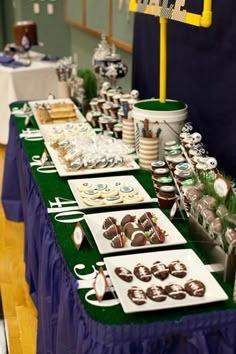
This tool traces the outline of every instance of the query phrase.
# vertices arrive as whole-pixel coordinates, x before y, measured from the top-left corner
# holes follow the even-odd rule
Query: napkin
[[[8,64],[14,62],[14,58],[10,56],[0,56],[0,64]]]
[[[46,55],[40,60],[45,61],[49,61],[54,62],[59,60],[60,58],[58,56],[50,55]]]

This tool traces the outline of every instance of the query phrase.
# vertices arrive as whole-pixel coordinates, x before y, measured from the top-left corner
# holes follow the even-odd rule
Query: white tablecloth
[[[58,97],[58,82],[55,68],[57,64],[50,62],[45,62],[40,60],[42,56],[33,52],[32,59],[33,57],[32,64],[28,67],[23,67],[14,69],[6,67],[0,65],[0,144],[6,144],[8,140],[8,130],[10,113],[9,106],[10,103],[18,100],[34,100],[47,99],[49,92]]]

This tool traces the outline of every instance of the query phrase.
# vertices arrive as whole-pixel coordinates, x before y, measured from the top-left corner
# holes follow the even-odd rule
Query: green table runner
[[[109,307],[97,307],[90,304],[85,300],[85,296],[89,289],[84,289],[78,290],[78,295],[83,303],[90,317],[100,322],[108,324],[117,324],[146,323],[154,321],[175,320],[179,320],[184,316],[220,310],[236,309],[236,306],[232,299],[233,288],[232,284],[224,283],[220,274],[214,274],[215,277],[227,293],[229,297],[228,301],[197,306],[166,310],[140,313],[127,315],[123,311],[121,305]],[[85,238],[79,251],[77,251],[72,240],[71,236],[75,227],[76,223],[60,223],[56,221],[53,214],[49,214],[50,220],[63,255],[70,270],[75,277],[73,269],[77,263],[86,264],[86,268],[81,273],[87,274],[93,271],[92,267],[97,261],[101,261],[103,258],[99,253],[92,236],[85,222],[81,221],[89,242]],[[67,198],[65,199],[74,200],[73,196],[66,179],[61,177],[56,173],[50,173],[46,174],[37,171],[37,166],[32,166],[32,173],[38,186],[43,201],[46,208],[50,207],[49,201],[54,202],[56,197]],[[192,242],[189,233],[188,222],[182,220],[178,213],[173,221],[177,229],[181,232],[188,242],[182,246],[175,246],[175,249],[180,248],[192,248],[200,257],[205,264],[207,260],[203,259],[196,248],[196,244]],[[37,155],[41,156],[45,148],[43,140],[39,141],[28,141],[22,138],[22,143],[29,162],[33,162],[33,157]],[[139,170],[132,173],[147,191],[151,197],[155,197],[155,192],[153,188],[150,171]],[[25,129],[24,119],[16,116],[15,121],[19,134]],[[104,209],[93,209],[92,213],[99,212],[104,212]],[[150,207],[150,205],[142,204],[138,208]],[[36,122],[32,119],[33,127],[37,128]],[[121,175],[130,174],[130,171],[123,173]],[[151,206],[156,207],[157,203],[153,203]],[[109,210],[118,210],[115,207]],[[132,206],[131,209],[136,208],[138,206]],[[174,249],[169,247],[163,249]],[[18,102],[17,107],[21,107]],[[156,249],[151,249],[152,253]],[[86,213],[92,212],[87,210]],[[103,176],[109,176],[109,174]]]

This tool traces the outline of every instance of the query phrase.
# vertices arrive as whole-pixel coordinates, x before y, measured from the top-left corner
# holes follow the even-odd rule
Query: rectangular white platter
[[[64,165],[60,160],[58,155],[55,149],[52,148],[49,142],[45,142],[45,145],[58,172],[59,176],[64,177],[80,176],[93,175],[109,173],[116,172],[131,171],[140,169],[139,165],[131,158],[130,157],[130,161],[119,167],[96,168],[90,169],[89,168],[85,169],[81,169],[74,171],[68,171]]]
[[[89,227],[91,231],[100,253],[103,254],[132,251],[142,251],[143,249],[158,248],[168,246],[178,245],[186,243],[185,239],[182,235],[160,209],[154,208],[149,209],[123,210],[112,212],[99,213],[91,214],[85,216],[85,220]],[[136,220],[146,212],[149,212],[153,214],[157,217],[157,224],[162,230],[166,232],[167,236],[164,243],[155,244],[151,244],[148,242],[143,246],[131,246],[131,241],[127,239],[124,248],[113,248],[111,245],[111,240],[106,239],[103,235],[104,230],[102,226],[104,222],[107,217],[112,217],[116,219],[118,226],[124,216],[128,214],[132,216],[136,216]]]
[[[114,206],[118,207],[127,205],[128,206],[134,204],[134,205],[138,204],[149,203],[153,201],[153,200],[137,180],[134,176],[130,175],[124,176],[104,177],[96,178],[80,179],[76,179],[68,180],[69,185],[74,196],[77,202],[80,209],[104,208]],[[100,205],[102,204],[89,205],[85,203],[83,198],[79,189],[84,184],[91,185],[91,188],[95,188],[97,184],[106,184],[110,188],[117,188],[117,183],[121,186],[132,186],[143,198],[143,200],[139,202],[122,203],[110,204],[106,204]],[[104,174],[104,169],[103,172]]]
[[[175,250],[152,252],[142,253],[130,255],[124,255],[104,258],[105,265],[123,309],[125,313],[129,313],[160,310],[198,305],[220,301],[224,301],[228,299],[227,295],[193,250],[189,249],[184,249],[182,250]],[[152,284],[158,285],[164,287],[171,283],[179,284],[183,286],[189,279],[199,280],[205,284],[206,291],[203,297],[197,297],[188,295],[188,293],[184,299],[179,300],[168,297],[162,302],[155,302],[148,298],[146,303],[142,305],[137,305],[131,301],[127,294],[128,290],[133,286],[137,286],[145,291]],[[115,267],[124,267],[132,271],[137,264],[140,263],[150,268],[154,262],[159,261],[163,262],[166,265],[175,260],[179,260],[187,266],[187,275],[182,279],[169,275],[166,279],[162,281],[156,278],[152,274],[152,279],[148,282],[141,281],[135,276],[133,276],[133,280],[129,283],[124,281],[117,276],[115,272]]]
[[[73,103],[74,108],[79,122],[85,122],[86,120],[85,118],[71,99],[67,98],[63,99],[57,99],[47,100],[31,101],[30,100],[29,105],[31,108],[39,128],[43,125],[44,126],[48,124],[54,124],[54,123],[50,122],[43,124],[40,121],[35,107],[38,105],[46,104],[61,103]],[[65,124],[66,120],[62,123],[57,123],[55,119],[55,125],[56,124]],[[73,123],[77,121],[74,118]],[[68,123],[70,120],[71,119],[68,119]]]

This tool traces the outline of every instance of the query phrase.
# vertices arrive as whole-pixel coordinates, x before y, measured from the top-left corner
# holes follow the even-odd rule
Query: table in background
[[[236,306],[233,302],[231,297],[228,301],[197,306],[125,315],[120,305],[109,307],[96,307],[84,300],[88,289],[77,290],[80,284],[76,279],[73,272],[75,264],[85,264],[88,274],[93,270],[92,266],[102,258],[94,245],[90,245],[85,239],[80,250],[76,250],[71,238],[76,222],[66,223],[60,223],[55,220],[55,214],[48,214],[49,201],[55,201],[55,197],[62,197],[72,201],[73,197],[65,178],[60,178],[57,173],[41,173],[36,161],[36,155],[40,156],[44,149],[44,141],[29,141],[25,139],[20,139],[19,134],[24,127],[23,120],[12,116],[9,142],[7,148],[4,174],[2,198],[4,209],[7,217],[13,220],[25,220],[25,246],[26,278],[28,282],[31,295],[38,309],[38,327],[37,354],[186,354],[236,354]],[[134,171],[135,177],[145,186],[149,194],[152,195],[152,185],[147,181],[150,177],[148,171]],[[188,239],[186,224],[177,219],[173,222]],[[228,295],[232,297],[232,286],[224,283],[217,275],[217,279]],[[34,168],[29,164],[34,160]],[[189,242],[187,247],[194,247]],[[84,229],[88,237],[88,229]]]
[[[55,68],[56,64],[53,62],[42,61],[41,59],[44,55],[34,52],[30,52],[32,59],[32,63],[29,67],[11,68],[0,65],[0,144],[6,144],[8,140],[9,124],[9,119],[10,113],[9,108],[9,104],[17,100],[24,100],[29,99],[34,100],[47,99],[49,93],[54,94],[57,98],[58,88],[58,82]]]

